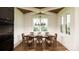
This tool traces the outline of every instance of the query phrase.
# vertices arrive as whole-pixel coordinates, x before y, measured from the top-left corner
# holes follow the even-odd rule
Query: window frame
[[[48,31],[48,18],[45,18],[47,21],[47,22],[46,26],[45,26],[47,30],[46,31],[42,31],[41,28],[42,28],[41,24],[42,22],[41,21],[43,18],[41,19],[38,18],[38,19],[40,23],[39,27],[40,25],[39,30],[40,31],[34,31],[34,25],[35,27],[34,23],[34,19],[36,18],[33,18],[33,23],[32,21],[33,25],[32,30],[34,32],[47,32]]]
[[[60,31],[62,33],[64,33],[64,28],[63,30],[64,26],[63,28],[64,24],[64,16],[62,14],[61,19]]]
[[[71,21],[71,17],[70,13],[67,13],[66,16],[66,22],[65,26],[66,34],[70,35],[70,29]],[[67,16],[70,18],[69,24],[68,25],[68,20]],[[69,27],[69,31],[68,33],[68,29]],[[69,15],[70,16],[68,16],[68,15]]]

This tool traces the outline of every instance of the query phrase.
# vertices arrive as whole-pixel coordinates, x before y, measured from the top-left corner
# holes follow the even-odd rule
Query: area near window
[[[70,14],[67,14],[66,17],[67,18],[66,23],[66,34],[70,34]]]
[[[48,30],[47,27],[48,23],[48,19],[47,18],[43,18],[39,19],[40,18],[34,18],[33,21],[33,31],[36,32],[44,32]]]
[[[65,17],[61,16],[61,29],[60,27],[62,34],[63,32],[63,28],[64,22],[64,18]]]

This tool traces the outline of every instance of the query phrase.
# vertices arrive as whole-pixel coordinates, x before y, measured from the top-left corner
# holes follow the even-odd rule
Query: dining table
[[[53,38],[54,38],[56,37],[52,35],[26,35],[23,37],[30,37],[34,39],[34,47],[36,47],[36,43],[37,37],[42,37],[42,47],[44,50],[45,46],[45,42],[46,40],[49,36]],[[40,40],[40,39],[39,38],[39,40]]]

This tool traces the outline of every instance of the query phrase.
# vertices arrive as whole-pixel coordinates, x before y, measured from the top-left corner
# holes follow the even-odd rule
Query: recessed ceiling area
[[[42,9],[47,7],[33,7],[35,8]]]
[[[34,12],[39,13],[42,9],[42,12],[46,13],[47,12],[53,13],[57,13],[55,14],[59,13],[63,8],[64,10],[64,7],[50,7],[52,8],[48,7],[28,7],[30,8],[25,7],[25,9],[24,9],[20,7],[21,8],[17,8],[23,13],[26,14],[27,13]],[[45,12],[44,12],[44,11],[45,11]]]
[[[32,12],[32,11],[24,9],[18,8],[21,12],[25,14],[26,13]]]
[[[64,10],[64,7],[56,9],[53,10],[48,11],[54,13],[59,13],[63,8]]]

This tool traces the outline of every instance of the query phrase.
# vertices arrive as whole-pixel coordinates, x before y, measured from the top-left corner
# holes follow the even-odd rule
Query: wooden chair
[[[33,48],[34,42],[33,32],[31,32],[30,35],[24,35],[24,33],[22,33],[22,39],[23,41],[22,40],[23,46],[24,48],[28,47],[29,48]]]
[[[33,48],[34,46],[34,37],[30,36],[27,36],[27,44],[29,48]]]
[[[27,47],[27,39],[24,34],[23,32],[22,35],[22,47],[25,48]]]
[[[53,43],[52,36],[49,36],[45,38],[45,42],[46,48],[48,48],[52,47]]]
[[[45,36],[48,36],[49,34],[49,32],[45,32]]]
[[[36,48],[39,48],[37,47],[42,48],[42,44],[44,42],[42,40],[42,36],[36,36]]]
[[[22,33],[22,39],[24,39],[24,33]]]
[[[53,39],[53,43],[54,41],[53,46],[53,47],[57,47],[57,33],[55,33],[55,37]]]

